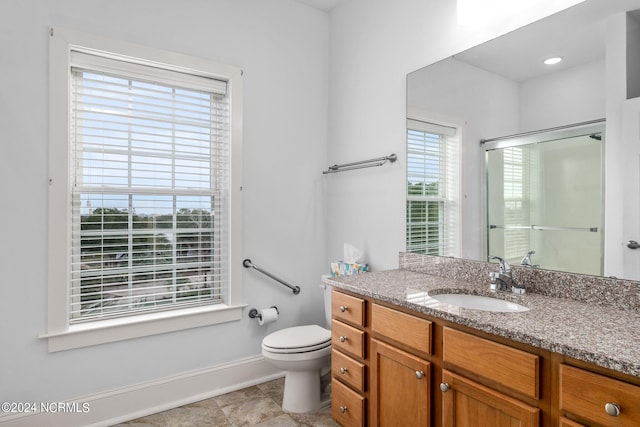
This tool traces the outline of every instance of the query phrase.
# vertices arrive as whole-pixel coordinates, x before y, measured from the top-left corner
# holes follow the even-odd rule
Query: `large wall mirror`
[[[415,226],[416,235],[407,237],[407,247],[438,241],[442,255],[485,261],[489,255],[505,256],[517,264],[523,260],[539,268],[640,280],[640,249],[634,249],[633,241],[640,241],[640,0],[588,0],[566,10],[409,74],[407,79],[408,167],[408,228]],[[505,225],[505,218],[514,213],[510,190],[523,192],[524,187],[542,192],[528,194],[520,207],[518,221]],[[459,161],[449,158],[436,167],[436,157],[457,144]],[[446,188],[459,179],[459,197],[448,199]],[[565,204],[580,193],[584,203],[572,208]],[[506,175],[516,173],[529,176],[527,182],[510,177],[508,190]],[[567,215],[565,219],[550,221],[552,208]],[[559,143],[558,133],[571,133],[573,139]],[[545,59],[559,57],[562,61],[553,65],[544,64]],[[489,152],[504,148],[504,140],[517,149]],[[454,176],[445,172],[449,165],[459,169]],[[516,241],[515,249],[503,246],[507,240]],[[543,234],[550,237],[554,243],[541,243]],[[438,218],[437,224],[429,224],[429,217]],[[588,182],[594,192],[583,191]],[[459,228],[450,233],[452,221]],[[445,143],[433,145],[438,138]],[[452,207],[447,214],[447,202]]]

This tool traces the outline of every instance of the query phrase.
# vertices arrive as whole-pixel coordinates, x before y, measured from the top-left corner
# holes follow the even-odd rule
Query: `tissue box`
[[[351,263],[339,261],[337,262],[331,262],[331,273],[332,277],[347,275],[353,275],[363,273],[368,271],[368,264]]]

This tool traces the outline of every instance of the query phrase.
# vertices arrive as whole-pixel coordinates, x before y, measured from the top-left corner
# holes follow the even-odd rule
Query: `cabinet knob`
[[[447,383],[440,383],[440,389],[442,392],[446,392],[449,391],[450,387],[451,386]]]
[[[421,379],[423,379],[425,375],[423,371],[416,371],[415,374],[416,378],[420,380]]]
[[[620,415],[621,411],[621,409],[619,405],[615,403],[606,403],[605,406],[605,410],[608,415],[616,417]]]
[[[348,311],[348,307],[343,305],[339,307],[340,311],[344,313],[344,312]]]
[[[340,412],[344,414],[345,413],[347,412],[347,407],[345,406],[340,406],[339,408]]]
[[[346,367],[341,367],[339,370],[341,374],[346,374],[348,370],[347,369]]]
[[[347,341],[347,337],[345,336],[340,336],[339,340],[343,343]]]

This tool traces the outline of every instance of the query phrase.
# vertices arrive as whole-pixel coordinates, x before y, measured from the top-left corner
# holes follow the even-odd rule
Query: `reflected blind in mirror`
[[[503,149],[503,171],[504,217],[504,258],[513,262],[519,262],[523,255],[531,249],[530,231],[527,227],[532,224],[531,211],[531,200],[532,188],[536,185],[532,180],[536,178],[531,174],[533,158],[532,153],[532,145],[510,147]]]
[[[224,214],[229,177],[229,108],[225,81],[101,57],[73,52],[71,74],[71,107],[72,187],[71,192],[72,250],[70,302],[70,319],[72,323],[222,302],[223,285],[221,270],[223,260],[221,218]]]

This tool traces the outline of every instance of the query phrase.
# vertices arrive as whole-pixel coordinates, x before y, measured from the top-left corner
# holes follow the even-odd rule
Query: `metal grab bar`
[[[490,225],[489,228],[492,229],[519,230],[527,230],[525,229],[544,231],[577,231],[598,232],[598,227],[558,227],[538,225],[530,225],[522,226],[512,225],[514,226],[506,225]]]
[[[299,294],[301,290],[299,286],[295,286],[288,283],[280,279],[275,276],[252,263],[250,259],[246,259],[242,261],[245,268],[252,268],[272,279],[291,289],[294,294]]]
[[[338,165],[338,164],[333,165],[328,167],[327,171],[323,171],[323,174],[335,173],[350,170],[366,168],[371,167],[381,166],[388,162],[394,163],[397,159],[396,154],[390,154],[392,155],[372,159]]]

